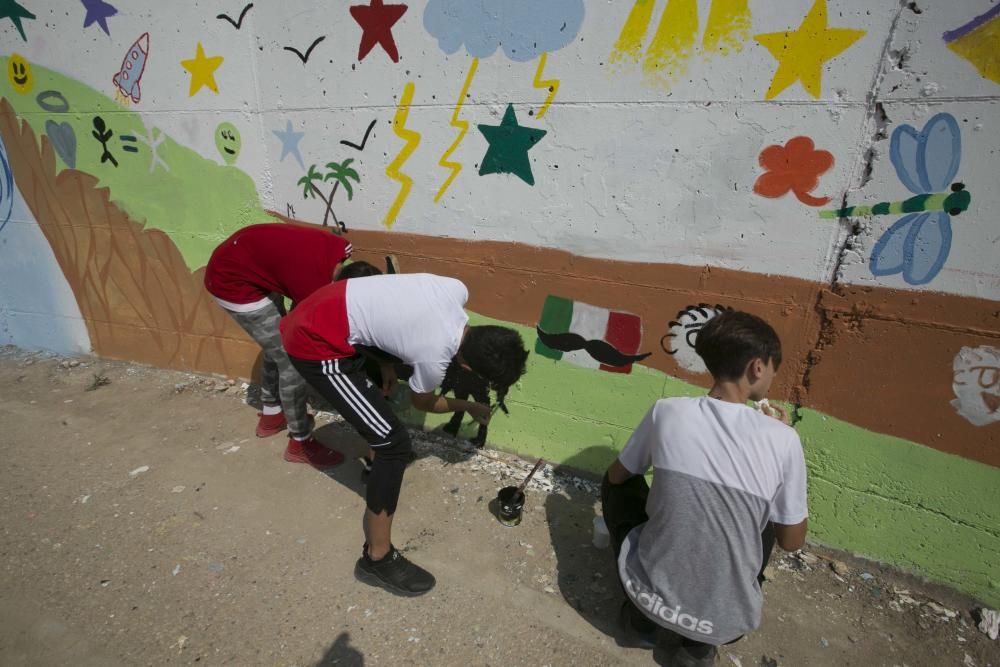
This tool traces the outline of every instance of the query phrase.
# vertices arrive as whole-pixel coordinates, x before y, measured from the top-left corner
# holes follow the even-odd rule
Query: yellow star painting
[[[181,65],[191,73],[189,96],[193,97],[202,87],[207,87],[217,94],[218,88],[214,74],[225,59],[221,56],[206,57],[201,42],[197,44],[196,58],[181,61]]]
[[[841,28],[829,28],[826,0],[816,0],[797,31],[760,34],[753,38],[768,50],[778,62],[778,67],[766,95],[767,100],[773,99],[798,80],[805,90],[816,99],[822,94],[822,73],[824,64],[843,52],[864,35],[866,31]]]

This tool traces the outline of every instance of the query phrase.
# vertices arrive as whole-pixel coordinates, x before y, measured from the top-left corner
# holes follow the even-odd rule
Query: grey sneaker
[[[366,550],[356,563],[355,576],[359,581],[383,588],[397,595],[412,597],[421,595],[429,591],[434,587],[436,580],[429,572],[407,560],[395,547],[391,547],[390,551],[382,560],[375,561],[369,558]]]

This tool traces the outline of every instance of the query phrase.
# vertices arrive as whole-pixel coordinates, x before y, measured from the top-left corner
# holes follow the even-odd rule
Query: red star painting
[[[362,36],[359,48],[358,60],[361,61],[367,56],[377,43],[381,45],[393,62],[399,62],[399,55],[392,31],[393,25],[401,18],[408,8],[406,4],[384,4],[382,0],[370,0],[369,5],[350,6],[350,13],[363,30]]]

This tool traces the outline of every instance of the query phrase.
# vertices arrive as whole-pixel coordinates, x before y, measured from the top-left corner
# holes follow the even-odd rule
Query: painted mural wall
[[[431,271],[460,278],[470,286],[472,317],[518,325],[533,350],[528,374],[507,399],[512,412],[490,426],[492,445],[595,471],[606,466],[654,399],[702,392],[709,379],[692,346],[701,326],[724,308],[746,309],[768,318],[782,335],[786,358],[775,393],[795,406],[810,468],[811,521],[817,539],[926,574],[998,603],[1000,543],[1000,202],[1000,2],[992,1],[759,0],[436,0],[273,3],[129,0],[0,0],[0,342],[133,360],[247,377],[258,351],[201,287],[201,272],[215,244],[241,226],[269,220],[324,225],[347,233],[361,258],[398,257],[404,271]]]

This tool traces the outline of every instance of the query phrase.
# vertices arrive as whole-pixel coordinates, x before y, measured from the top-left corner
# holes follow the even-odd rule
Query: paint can
[[[510,527],[516,526],[521,523],[525,498],[525,494],[517,486],[507,486],[500,490],[497,497],[497,517],[501,524]]]

